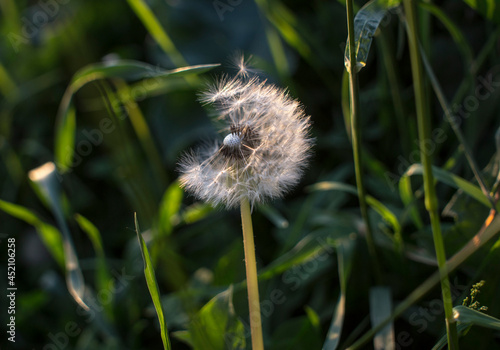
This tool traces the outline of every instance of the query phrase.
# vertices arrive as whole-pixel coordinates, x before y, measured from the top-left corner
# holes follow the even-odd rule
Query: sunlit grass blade
[[[0,201],[0,209],[11,216],[23,221],[35,228],[45,246],[52,256],[62,269],[64,269],[64,261],[63,242],[61,236],[61,232],[55,227],[44,222],[35,214],[30,210],[20,205],[1,200]]]
[[[381,22],[389,10],[399,5],[401,1],[399,0],[372,0],[363,6],[357,13],[354,20],[354,32],[356,61],[356,69],[358,71],[366,65],[368,56],[373,38]],[[350,71],[350,54],[349,41],[345,51],[345,62],[346,66]]]
[[[134,219],[137,237],[138,237],[139,245],[142,254],[144,265],[144,273],[147,285],[157,314],[160,326],[162,342],[165,350],[171,350],[170,340],[168,335],[168,331],[166,323],[164,316],[160,298],[160,294],[155,275],[151,258],[146,244],[142,236],[139,226],[136,213],[134,215]]]
[[[66,279],[68,290],[78,304],[87,311],[89,308],[84,300],[86,287],[76,251],[71,234],[62,209],[61,199],[61,190],[55,163],[49,162],[29,172],[29,178],[40,190],[36,193],[42,196],[44,201],[48,205],[54,216],[62,234],[62,238],[66,275]]]
[[[130,6],[142,22],[146,28],[162,49],[169,57],[174,64],[178,67],[188,65],[182,54],[177,49],[172,40],[162,26],[158,19],[145,1],[141,0],[127,0]]]
[[[325,350],[335,350],[339,346],[345,315],[346,302],[347,284],[350,275],[353,258],[354,245],[354,241],[348,238],[337,241],[339,242],[336,245],[340,290],[339,296],[325,342],[322,349]]]
[[[382,217],[385,221],[391,225],[394,231],[394,240],[400,249],[402,242],[401,229],[401,225],[396,215],[388,208],[381,202],[371,196],[367,195],[366,198],[367,204]],[[322,191],[329,190],[334,190],[346,192],[357,196],[357,189],[353,186],[346,184],[338,182],[319,182],[309,187],[310,190]]]
[[[374,327],[390,316],[392,312],[392,295],[389,287],[382,287],[372,287],[370,290],[370,317],[372,326]],[[395,337],[393,324],[389,323],[375,335],[373,341],[375,350],[391,350],[395,349]]]
[[[113,78],[118,78],[126,80],[155,79],[159,82],[174,77],[181,77],[188,76],[192,74],[200,74],[218,66],[218,64],[200,65],[180,68],[172,70],[167,70],[151,65],[137,61],[129,60],[116,60],[111,62],[99,63],[91,64],[79,70],[73,77],[70,84],[66,90],[60,104],[56,123],[55,152],[56,164],[60,171],[64,172],[68,170],[71,165],[72,157],[74,149],[74,135],[76,127],[76,118],[74,108],[72,103],[74,94],[80,89],[88,83],[104,79]]]

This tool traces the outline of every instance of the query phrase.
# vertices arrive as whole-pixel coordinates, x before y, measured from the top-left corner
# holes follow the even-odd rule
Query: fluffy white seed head
[[[309,135],[310,121],[299,102],[289,96],[287,92],[254,77],[238,76],[231,78],[225,76],[201,96],[202,103],[213,104],[217,112],[216,118],[222,122],[223,127],[219,130],[224,137],[222,143],[218,142],[210,146],[205,146],[184,155],[180,160],[181,185],[200,199],[210,202],[215,205],[223,204],[230,208],[239,205],[241,199],[246,198],[253,204],[281,196],[298,182],[309,157],[312,141]]]

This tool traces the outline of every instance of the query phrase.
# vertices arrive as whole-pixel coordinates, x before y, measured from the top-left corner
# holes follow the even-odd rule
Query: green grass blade
[[[418,2],[419,6],[423,9],[434,15],[447,29],[461,52],[464,60],[464,65],[468,71],[473,65],[473,52],[471,47],[468,43],[465,37],[459,27],[447,16],[445,12],[435,5],[429,2]]]
[[[297,266],[315,258],[323,253],[333,252],[332,244],[326,241],[329,239],[339,239],[353,231],[355,229],[348,227],[343,227],[338,225],[334,228],[331,227],[327,229],[317,231],[309,234],[297,243],[296,246],[276,259],[259,272],[259,281],[267,280],[295,266]],[[332,231],[335,231],[335,237],[332,237]]]
[[[481,327],[493,329],[500,332],[500,319],[491,316],[476,310],[467,307],[462,305],[460,305],[453,308],[454,312],[454,317],[459,323],[479,326]]]
[[[56,126],[55,148],[54,155],[58,170],[64,173],[70,169],[72,165],[72,161],[74,153],[74,149],[76,128],[76,112],[74,107],[68,105],[68,108],[66,109],[64,118],[60,119],[59,120]],[[68,103],[71,103],[72,96],[66,98],[68,99]]]
[[[278,228],[279,228],[283,229],[288,227],[289,225],[289,221],[285,218],[282,215],[276,208],[271,205],[267,204],[262,204],[258,206],[259,211],[265,216]]]
[[[147,284],[155,309],[157,313],[161,331],[161,336],[163,344],[165,350],[170,350],[171,348],[167,327],[162,308],[160,297],[159,289],[157,283],[153,266],[148,250],[147,246],[141,235],[136,213],[134,215],[135,226],[140,248],[142,255],[144,263],[144,271],[145,277]]]
[[[362,7],[355,16],[354,23],[356,61],[357,71],[364,67],[366,64],[372,41],[376,31],[388,11],[393,8],[399,5],[401,1],[395,0],[372,0]],[[349,43],[348,43],[345,50],[345,64],[349,71],[350,64]]]
[[[20,205],[0,200],[0,210],[35,227],[42,241],[52,256],[59,265],[60,267],[64,269],[64,260],[63,245],[60,231],[55,227],[45,223],[37,217],[38,216],[28,209]]]
[[[479,187],[460,177],[442,169],[433,166],[432,171],[435,178],[441,182],[446,184],[454,188],[459,189],[489,208],[491,205],[488,198],[483,193]],[[408,178],[414,175],[423,175],[423,168],[421,164],[412,164],[401,178],[400,183],[400,189],[401,197],[404,203],[407,204],[413,200],[413,194],[411,190],[411,183],[409,189],[407,186],[409,180]],[[403,186],[401,186],[401,181],[403,181]]]
[[[179,212],[181,207],[184,192],[180,186],[178,181],[174,181],[167,189],[164,194],[160,204],[159,215],[159,231],[161,236],[168,236],[172,233],[174,219]]]
[[[111,275],[110,275],[103,247],[101,235],[97,227],[85,217],[79,214],[75,214],[75,219],[81,229],[86,233],[90,240],[96,253],[97,261],[96,284],[99,291],[108,289],[109,290],[113,283]],[[105,305],[108,315],[112,316],[111,303],[106,303]]]
[[[372,287],[370,290],[370,317],[373,328],[390,316],[392,312],[392,297],[390,287],[380,286],[378,287]],[[373,340],[375,350],[395,350],[395,337],[393,323],[391,322],[384,327],[384,328],[377,332]]]
[[[64,172],[68,171],[71,166],[74,150],[74,142],[76,126],[76,116],[72,102],[74,94],[86,84],[103,79],[118,78],[126,80],[155,79],[156,84],[147,84],[147,86],[156,88],[161,85],[163,80],[168,79],[188,76],[194,74],[200,74],[218,66],[218,64],[199,65],[179,68],[172,70],[167,70],[141,62],[132,60],[116,60],[111,62],[102,62],[88,65],[79,70],[73,77],[70,84],[66,90],[60,104],[56,123],[55,152],[55,157],[56,163],[60,171]]]
[[[492,0],[464,0],[469,6],[477,11],[485,17],[498,24],[500,24],[500,5],[498,1]]]
[[[402,244],[402,239],[401,232],[402,230],[401,225],[396,215],[381,202],[371,196],[367,195],[366,198],[367,204],[381,216],[385,221],[391,225],[394,231],[394,237],[395,241],[398,245]],[[353,186],[338,182],[320,182],[308,187],[312,190],[317,190],[321,191],[328,190],[336,190],[346,192],[357,196],[357,189]]]
[[[127,0],[130,6],[142,22],[146,28],[163,50],[170,58],[173,63],[178,67],[187,65],[186,61],[180,52],[178,51],[170,37],[161,25],[159,21],[153,12],[143,0]]]
[[[335,309],[325,342],[322,349],[325,350],[335,350],[339,346],[343,324],[345,316],[347,282],[349,278],[353,259],[354,241],[348,239],[344,239],[339,241],[336,248],[337,252],[338,268],[340,287],[340,293]]]

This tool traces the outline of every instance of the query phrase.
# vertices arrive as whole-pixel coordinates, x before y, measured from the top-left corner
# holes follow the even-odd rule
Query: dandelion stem
[[[252,343],[252,350],[264,350],[262,331],[260,307],[257,272],[254,241],[250,205],[248,199],[244,198],[240,203],[242,222],[244,245],[247,285],[249,308],[249,314]]]
[[[434,243],[439,270],[441,278],[441,285],[446,322],[446,326],[448,342],[448,348],[452,350],[458,349],[458,339],[456,323],[453,317],[453,306],[447,267],[446,264],[446,256],[440,224],[439,217],[437,196],[435,190],[434,179],[432,171],[432,158],[430,153],[421,148],[421,160],[424,170],[423,176],[425,196],[425,206],[429,214],[432,230]],[[417,19],[414,0],[404,0],[404,5],[406,16],[406,20],[414,85],[417,119],[420,142],[432,139],[430,133],[430,115],[428,101],[425,91],[425,83],[423,67],[419,49],[418,38]]]
[[[349,51],[349,60],[348,65],[350,93],[351,115],[352,144],[355,167],[356,181],[361,214],[366,226],[366,239],[374,270],[374,275],[377,283],[381,283],[381,274],[378,262],[375,244],[373,240],[371,224],[369,219],[363,177],[361,147],[361,132],[359,122],[359,92],[357,72],[356,51],[354,32],[354,23],[353,0],[346,1],[348,29]]]

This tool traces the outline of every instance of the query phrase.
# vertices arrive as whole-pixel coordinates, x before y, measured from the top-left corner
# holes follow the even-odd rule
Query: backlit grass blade
[[[358,71],[366,65],[367,60],[373,38],[381,22],[389,10],[399,5],[401,1],[395,0],[372,0],[360,9],[355,16],[354,23],[356,61],[357,71]],[[345,64],[349,72],[350,63],[349,43],[348,43],[345,50]]]
[[[162,342],[165,350],[170,350],[171,348],[167,327],[162,308],[160,297],[159,289],[157,283],[153,266],[146,243],[142,237],[139,226],[136,213],[134,216],[135,226],[140,248],[142,254],[144,265],[144,273],[147,284],[158,318],[160,326]]]
[[[130,6],[142,22],[151,35],[176,66],[179,67],[187,65],[186,61],[182,55],[177,49],[169,36],[162,26],[152,10],[151,10],[146,2],[142,0],[127,0]]]
[[[0,210],[35,227],[36,230],[40,236],[41,240],[56,262],[64,269],[64,260],[63,245],[60,231],[55,227],[44,222],[35,214],[27,208],[16,204],[1,200],[0,201]]]
[[[163,80],[175,77],[182,77],[194,74],[200,74],[218,66],[217,64],[200,65],[180,68],[172,70],[167,70],[151,65],[137,61],[131,60],[116,60],[109,62],[102,62],[88,65],[79,70],[73,77],[70,84],[66,90],[60,104],[56,123],[55,152],[56,165],[61,172],[67,171],[71,165],[74,149],[74,136],[76,128],[76,116],[72,102],[74,94],[80,89],[88,83],[104,79],[115,78],[119,78],[128,81],[134,81],[144,79],[155,79],[156,83],[160,85]],[[152,86],[150,83],[146,86]]]
[[[68,290],[78,304],[86,310],[90,310],[85,301],[85,292],[86,288],[84,278],[79,263],[79,261],[70,231],[64,213],[62,209],[61,198],[62,193],[55,164],[50,161],[41,166],[30,171],[29,177],[33,184],[38,187],[39,191],[35,193],[39,194],[48,206],[55,218],[61,232],[66,276],[66,281]]]
[[[338,264],[338,268],[340,287],[340,292],[331,323],[325,342],[322,349],[325,350],[335,350],[339,345],[345,316],[346,300],[347,282],[349,278],[351,270],[354,246],[354,241],[347,238],[339,241],[336,247]]]

